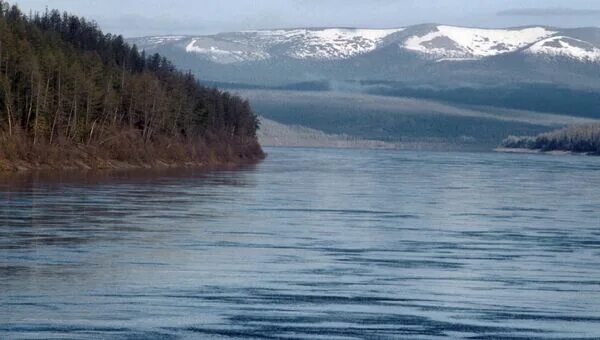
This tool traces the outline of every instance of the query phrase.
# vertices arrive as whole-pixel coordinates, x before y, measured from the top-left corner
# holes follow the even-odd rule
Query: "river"
[[[600,158],[577,156],[521,155],[480,153],[271,148],[265,162],[237,170],[206,172],[181,171],[54,176],[34,174],[0,179],[0,339],[43,338],[90,339],[269,338],[413,338],[470,337],[476,339],[503,338],[600,338]]]

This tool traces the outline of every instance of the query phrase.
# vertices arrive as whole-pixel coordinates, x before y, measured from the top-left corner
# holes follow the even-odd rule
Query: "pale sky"
[[[600,0],[314,0],[16,0],[26,14],[31,10],[42,11],[47,7],[71,12],[97,21],[102,29],[108,32],[122,34],[127,37],[169,34],[205,34],[248,29],[298,27],[364,27],[377,28],[398,27],[423,23],[434,23],[481,27],[502,27],[538,24],[563,27],[600,26]]]

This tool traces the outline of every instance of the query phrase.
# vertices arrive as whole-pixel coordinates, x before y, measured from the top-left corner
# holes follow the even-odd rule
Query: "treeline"
[[[26,146],[44,145],[49,146],[90,145],[99,148],[123,148],[134,141],[138,145],[202,143],[211,144],[228,144],[229,149],[236,145],[252,145],[253,153],[260,153],[256,138],[258,121],[248,102],[226,92],[201,86],[191,74],[178,71],[168,60],[157,54],[148,56],[125,43],[122,36],[103,33],[94,22],[55,10],[25,16],[18,8],[0,0],[0,137],[0,159],[15,157],[16,153],[28,152]]]
[[[586,124],[577,125],[546,133],[533,137],[521,137],[511,136],[503,141],[501,146],[507,148],[513,148],[528,149],[546,151],[567,151],[600,155],[600,123],[590,123]]]

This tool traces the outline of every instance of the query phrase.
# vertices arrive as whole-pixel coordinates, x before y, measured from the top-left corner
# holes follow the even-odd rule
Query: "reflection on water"
[[[270,149],[268,160],[254,167],[222,172],[152,172],[52,177],[28,176],[0,180],[0,338],[196,338],[200,337],[309,338],[436,338],[442,336],[484,338],[600,338],[600,158],[526,155],[422,153],[356,150]]]

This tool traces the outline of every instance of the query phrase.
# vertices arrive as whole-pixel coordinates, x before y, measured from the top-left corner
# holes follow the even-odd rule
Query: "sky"
[[[15,0],[9,2],[18,4],[24,12],[56,8],[95,20],[104,31],[132,37],[173,34],[208,34],[249,29],[302,27],[353,27],[376,28],[401,27],[415,24],[432,23],[478,27],[504,27],[536,24],[563,27],[600,26],[600,0],[312,0]]]

